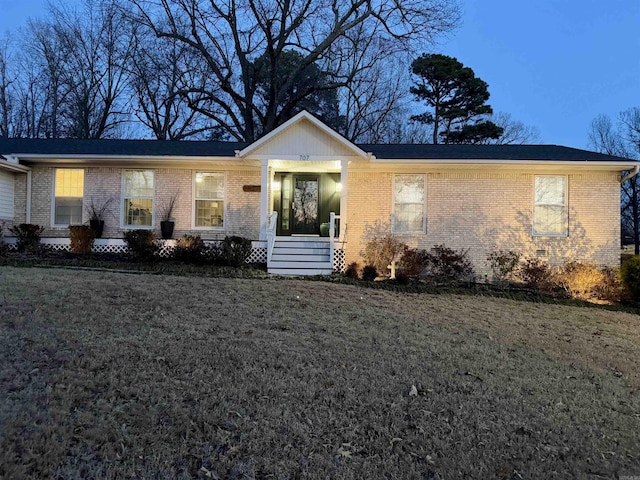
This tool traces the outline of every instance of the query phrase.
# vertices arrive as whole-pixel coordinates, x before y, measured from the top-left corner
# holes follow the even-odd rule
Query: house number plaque
[[[244,185],[243,187],[243,191],[246,192],[261,192],[261,186],[259,185]]]

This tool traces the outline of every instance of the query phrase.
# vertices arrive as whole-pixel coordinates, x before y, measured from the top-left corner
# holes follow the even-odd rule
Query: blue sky
[[[542,142],[584,148],[588,144],[587,130],[593,118],[602,112],[615,117],[618,112],[640,104],[640,0],[545,0],[525,1],[511,0],[462,0],[463,22],[460,29],[441,40],[435,51],[456,57],[489,84],[490,102],[495,111],[507,111],[515,119],[539,129]],[[45,0],[0,0],[0,33],[13,32],[31,16],[45,15]]]

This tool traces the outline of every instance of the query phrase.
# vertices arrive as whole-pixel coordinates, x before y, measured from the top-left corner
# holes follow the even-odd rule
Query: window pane
[[[149,170],[143,171],[129,171],[125,172],[125,197],[153,197],[153,171]]]
[[[565,177],[561,176],[537,176],[535,179],[535,204],[558,205],[564,205],[565,201]]]
[[[565,207],[561,206],[553,206],[541,205],[535,207],[534,216],[535,214],[535,220],[534,231],[536,234],[555,235],[566,235],[566,224]]]
[[[222,227],[224,220],[224,201],[196,200],[196,227]]]
[[[84,170],[80,169],[56,169],[55,178],[55,197],[83,197],[84,191]]]
[[[395,210],[394,232],[418,232],[423,231],[423,203],[418,204],[397,204]]]
[[[126,197],[124,201],[125,205],[125,225],[129,225],[152,226],[152,200],[148,199],[127,199]]]
[[[395,203],[424,203],[424,175],[395,175]]]
[[[220,173],[204,173],[198,172],[196,175],[196,198],[213,199],[222,199],[224,195],[224,174]]]
[[[54,223],[57,225],[61,225],[82,224],[82,198],[55,198]]]

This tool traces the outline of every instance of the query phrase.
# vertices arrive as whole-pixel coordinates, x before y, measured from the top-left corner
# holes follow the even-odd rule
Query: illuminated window
[[[214,227],[224,227],[224,173],[197,172],[195,176],[195,196],[194,194],[195,227],[207,228]]]
[[[139,226],[148,227],[153,225],[153,205],[154,183],[154,172],[151,170],[128,170],[124,172],[124,184],[123,207],[124,217],[123,222],[124,226]]]
[[[567,197],[567,177],[560,175],[536,175],[535,182],[533,222],[533,234],[536,236],[567,236],[568,232]]]
[[[425,176],[412,174],[408,175],[402,175],[395,175],[394,182],[394,198],[393,233],[425,233]]]
[[[55,169],[54,211],[54,225],[64,226],[82,223],[83,200],[84,190],[84,169]]]

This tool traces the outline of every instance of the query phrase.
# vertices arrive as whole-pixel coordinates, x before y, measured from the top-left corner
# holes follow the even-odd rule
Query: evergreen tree
[[[465,66],[455,58],[439,54],[424,54],[413,61],[411,69],[417,80],[410,90],[418,99],[424,102],[433,109],[412,117],[413,120],[433,125],[433,143],[438,144],[440,139],[443,143],[482,143],[489,139],[498,139],[504,130],[486,118],[493,113],[491,106],[485,103],[489,100],[488,84],[476,76],[471,68]]]

